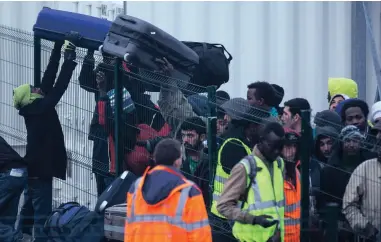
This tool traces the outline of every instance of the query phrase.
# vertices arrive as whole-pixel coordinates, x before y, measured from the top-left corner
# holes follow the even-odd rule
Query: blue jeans
[[[34,213],[34,242],[47,242],[47,236],[44,231],[44,225],[48,217],[52,211],[52,178],[48,179],[36,178],[28,178],[28,194],[32,202]]]
[[[5,242],[12,242],[16,240],[17,236],[16,230],[14,228],[17,216],[18,210],[18,206],[21,194],[27,182],[27,171],[25,167],[21,169],[12,169],[6,172],[0,173],[0,241]]]

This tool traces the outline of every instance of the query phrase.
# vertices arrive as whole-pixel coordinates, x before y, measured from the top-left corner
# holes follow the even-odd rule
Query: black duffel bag
[[[181,41],[191,49],[198,54],[199,58],[199,63],[196,68],[190,82],[196,86],[201,86],[203,87],[215,85],[218,88],[223,84],[229,81],[229,64],[233,58],[229,52],[225,48],[222,44],[214,44],[198,42]],[[189,86],[187,87],[192,89],[194,88]],[[226,58],[225,51],[228,56]],[[193,90],[197,92],[197,90]]]

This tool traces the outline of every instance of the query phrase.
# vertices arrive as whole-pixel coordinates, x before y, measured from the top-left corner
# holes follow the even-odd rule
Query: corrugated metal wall
[[[191,40],[223,43],[232,54],[234,58],[231,67],[231,79],[229,83],[222,87],[233,96],[245,96],[246,85],[257,80],[264,80],[279,84],[286,89],[286,99],[298,96],[305,97],[309,99],[315,111],[326,107],[327,81],[328,76],[351,77],[351,2],[139,2],[127,2],[127,13],[153,23],[181,40]],[[107,4],[108,19],[112,19],[117,14],[115,8],[122,8],[122,2],[0,2],[0,23],[22,29],[31,30],[39,10],[44,6],[97,16],[101,17],[101,4]],[[373,19],[377,39],[380,35],[380,2],[374,2],[370,8]],[[374,95],[374,80],[372,76],[372,61],[368,61],[368,83],[373,85],[367,85],[367,96]]]
[[[202,41],[224,44],[234,57],[230,69],[230,82],[222,87],[233,97],[245,97],[247,84],[259,80],[263,80],[283,86],[285,90],[285,100],[295,97],[304,97],[309,100],[315,112],[327,108],[327,77],[351,77],[352,63],[351,45],[352,27],[350,2],[127,2],[127,14],[141,18],[154,24],[181,40]],[[122,8],[122,2],[115,3],[111,2],[0,2],[0,24],[31,31],[38,13],[43,6],[113,19]],[[81,155],[91,157],[92,142],[88,142],[86,131],[91,118],[91,112],[86,113],[80,110],[92,110],[94,105],[92,97],[75,86],[71,86],[65,95],[63,101],[81,108],[71,110],[68,105],[58,107],[65,132],[68,148]],[[373,101],[376,83],[370,52],[367,48],[366,80],[359,80],[366,83],[366,96],[369,103]],[[380,2],[372,2],[370,8],[377,43],[380,43]],[[8,117],[0,117],[1,122],[22,129],[23,123],[16,113]],[[15,46],[6,50],[9,56],[13,50],[21,58],[26,55],[32,61],[32,51]],[[2,102],[10,102],[12,86],[1,85]],[[22,79],[32,78],[32,72],[27,70],[28,75],[20,75]],[[0,55],[4,53],[6,46],[2,45]],[[102,9],[102,4],[107,5],[107,10]],[[78,128],[85,132],[77,133]]]

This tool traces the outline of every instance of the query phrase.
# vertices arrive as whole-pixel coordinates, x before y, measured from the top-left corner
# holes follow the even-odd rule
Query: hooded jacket
[[[65,146],[64,137],[59,117],[55,108],[65,92],[67,88],[77,63],[73,61],[69,61],[65,60],[63,64],[59,75],[55,84],[56,75],[58,70],[60,57],[60,49],[56,50],[54,49],[41,83],[41,88],[45,96],[42,98],[38,98],[31,103],[23,107],[19,110],[19,114],[24,117],[27,133],[27,141],[26,154],[24,158],[28,165],[28,175],[31,177],[50,178],[55,177],[64,180],[66,179],[67,155]]]
[[[332,154],[328,161],[328,165],[322,169],[320,179],[321,185],[320,187],[321,193],[317,199],[317,207],[321,212],[327,204],[331,202],[336,203],[341,207],[345,190],[348,183],[351,175],[356,167],[366,160],[364,157],[364,150],[360,149],[358,156],[353,158],[354,159],[350,161],[344,160],[343,155],[343,146],[342,142],[338,142],[334,149]]]
[[[357,84],[354,80],[346,78],[329,78],[328,81],[328,90],[329,102],[336,96],[341,95],[345,98],[346,96],[350,98],[357,98],[358,94],[358,88]]]

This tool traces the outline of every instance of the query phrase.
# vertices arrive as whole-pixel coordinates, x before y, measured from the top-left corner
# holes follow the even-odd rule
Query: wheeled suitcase
[[[104,212],[107,208],[117,204],[126,203],[127,193],[129,191],[130,187],[137,178],[138,177],[131,172],[127,171],[125,171],[109,185],[109,186],[100,196],[97,201],[97,203],[94,210],[99,213],[104,213]]]
[[[156,58],[161,58],[165,57],[173,66],[175,70],[172,77],[180,80],[180,87],[186,87],[192,75],[195,68],[199,62],[199,58],[197,54],[183,43],[164,31],[153,25],[140,19],[131,16],[120,14],[113,22],[104,42],[101,50],[106,53],[123,59],[131,65],[139,68],[139,74],[148,78],[150,74],[145,72],[160,70],[160,66],[155,61]],[[146,85],[147,91],[160,91],[160,78],[151,77],[148,82],[153,82],[157,81],[157,85]]]
[[[37,20],[33,28],[34,34],[35,36],[52,41],[64,40],[65,35],[70,32],[77,32],[83,37],[79,43],[79,47],[95,50],[98,50],[99,46],[103,43],[104,39],[110,28],[111,22],[107,20],[81,14],[58,10],[51,9],[45,6],[38,15]]]
[[[125,225],[127,210],[127,204],[125,203],[121,204],[115,205],[106,209],[104,219],[104,228],[105,238],[110,240],[123,241],[124,239],[124,233]]]

